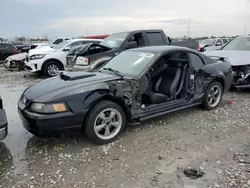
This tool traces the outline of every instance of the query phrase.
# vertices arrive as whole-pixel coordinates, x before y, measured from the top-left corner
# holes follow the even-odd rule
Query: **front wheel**
[[[204,98],[203,105],[204,109],[209,110],[211,110],[217,108],[222,98],[223,94],[223,89],[222,85],[218,82],[216,81],[212,81],[208,86],[205,93]]]
[[[52,61],[48,62],[47,62],[43,69],[43,71],[45,75],[45,76],[50,77],[56,76],[57,75],[56,73],[60,70],[62,70],[59,63]]]
[[[122,108],[117,104],[111,101],[102,101],[98,103],[97,103],[89,113],[88,113],[86,121],[84,123],[84,132],[89,139],[93,142],[97,144],[106,144],[111,142],[115,140],[124,129],[126,124],[126,119],[125,114]]]

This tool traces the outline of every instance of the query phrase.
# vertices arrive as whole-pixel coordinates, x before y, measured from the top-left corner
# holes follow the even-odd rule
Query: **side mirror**
[[[130,49],[138,47],[137,43],[135,41],[131,41],[127,43],[126,49]]]
[[[172,43],[172,39],[169,37],[167,37],[170,44]]]
[[[62,50],[65,51],[69,51],[70,49],[70,47],[66,47]]]

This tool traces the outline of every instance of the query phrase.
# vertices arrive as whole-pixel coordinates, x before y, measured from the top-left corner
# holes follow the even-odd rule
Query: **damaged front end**
[[[122,101],[127,113],[130,117],[128,118],[133,119],[138,118],[140,114],[141,101],[140,98],[140,89],[139,82],[132,80],[122,79],[124,80],[113,81],[109,83],[110,93],[110,94],[116,98],[118,98]]]
[[[233,85],[236,87],[246,87],[244,88],[249,87],[250,89],[250,65],[246,65],[244,66],[232,66],[234,77],[234,81]]]
[[[14,71],[15,70],[19,71],[24,70],[25,66],[25,58],[27,54],[28,53],[20,53],[22,54],[18,54],[10,56],[4,61],[4,67],[8,70]]]

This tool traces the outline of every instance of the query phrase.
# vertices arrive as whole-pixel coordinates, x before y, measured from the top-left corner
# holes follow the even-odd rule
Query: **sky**
[[[50,38],[62,36],[69,36],[73,37],[91,35],[95,35],[140,29],[163,29],[168,36],[173,37],[177,37],[187,35],[188,31],[189,19],[190,17],[190,23],[189,36],[193,37],[202,36],[211,36],[213,33],[215,36],[230,35],[243,35],[246,27],[247,33],[250,33],[250,0],[97,0],[4,0],[0,0],[1,9],[0,14],[0,37],[7,38],[18,36],[35,37],[41,37],[47,34]]]

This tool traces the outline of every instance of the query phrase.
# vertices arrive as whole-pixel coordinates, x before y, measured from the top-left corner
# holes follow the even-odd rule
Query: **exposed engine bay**
[[[232,66],[233,71],[234,75],[234,86],[238,86],[245,85],[250,85],[250,65],[246,65],[244,66]]]
[[[28,53],[22,53],[14,55],[8,57],[5,61],[4,63],[4,67],[8,70],[17,70],[19,71],[24,70],[25,64],[25,58],[27,54]]]

